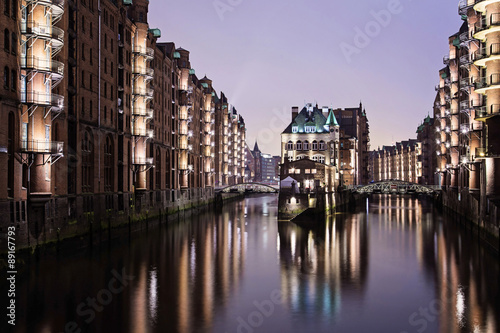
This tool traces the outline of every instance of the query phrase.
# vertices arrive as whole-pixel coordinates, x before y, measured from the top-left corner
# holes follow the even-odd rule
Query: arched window
[[[307,151],[308,150],[310,149],[310,146],[308,141],[306,141],[308,140],[304,141],[303,146],[303,150]]]
[[[287,150],[289,151],[293,150],[293,142],[291,141],[290,140],[287,144]]]
[[[315,139],[312,143],[312,150],[316,151],[317,149],[318,151],[318,144],[316,140]]]
[[[112,192],[114,189],[114,176],[113,172],[114,166],[114,149],[113,140],[109,134],[106,138],[104,150],[104,192]]]
[[[82,154],[82,192],[88,193],[93,191],[93,183],[94,177],[93,173],[94,151],[94,146],[92,134],[87,130],[86,130],[83,135],[82,148],[81,146]]]
[[[302,151],[302,143],[301,141],[297,141],[296,146],[296,150],[300,151],[301,149]]]
[[[11,37],[10,33],[8,29],[5,29],[4,32],[4,50],[7,52],[11,51],[10,50],[10,37]],[[8,1],[7,3],[6,1],[6,7],[7,5]]]
[[[156,189],[161,189],[161,153],[159,148],[157,148],[156,153],[155,167],[156,179]]]
[[[326,145],[324,141],[320,141],[319,144],[319,150],[322,151],[326,150]]]

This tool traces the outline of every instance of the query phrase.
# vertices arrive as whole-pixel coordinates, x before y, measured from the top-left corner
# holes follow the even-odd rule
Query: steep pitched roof
[[[292,121],[288,126],[282,133],[293,133],[292,127],[297,126],[298,128],[298,133],[305,133],[305,126],[315,127],[315,133],[329,133],[325,129],[325,127],[327,120],[323,114],[321,109],[314,107],[310,114],[305,106]]]
[[[333,126],[339,126],[339,125],[335,116],[333,110],[330,110],[330,112],[327,119],[326,124],[326,125]]]
[[[256,139],[253,151],[256,152],[260,152],[260,150],[258,146],[257,140]]]

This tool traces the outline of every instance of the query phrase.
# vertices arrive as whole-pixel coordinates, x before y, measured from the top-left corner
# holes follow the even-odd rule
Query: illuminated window
[[[304,141],[303,146],[303,150],[307,151],[308,150],[310,149],[310,145],[308,141]]]
[[[299,140],[296,144],[296,150],[302,150],[302,142],[300,141]]]
[[[291,141],[290,140],[287,144],[287,150],[291,151],[292,149],[293,151],[293,142]]]
[[[298,131],[298,126],[293,126],[292,128],[292,132],[295,133],[299,132]]]
[[[318,149],[318,145],[317,141],[313,141],[312,144],[312,150],[317,150]]]

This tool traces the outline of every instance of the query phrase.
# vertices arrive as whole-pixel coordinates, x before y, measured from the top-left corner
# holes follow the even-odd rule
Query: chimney
[[[322,107],[322,112],[326,119],[328,117],[329,113],[329,107],[325,106]]]
[[[292,107],[292,122],[295,118],[295,116],[296,118],[299,112],[299,108],[297,106],[293,106],[295,107]]]

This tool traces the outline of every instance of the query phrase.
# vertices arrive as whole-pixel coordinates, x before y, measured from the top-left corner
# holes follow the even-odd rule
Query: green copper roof
[[[123,4],[126,5],[132,5],[132,0],[123,0]]]
[[[201,82],[201,84],[203,88],[208,88],[208,83],[203,82],[202,84]]]
[[[339,125],[335,116],[332,110],[331,109],[327,119],[326,124],[326,125],[333,126],[339,126]]]
[[[152,37],[159,38],[161,37],[161,30],[157,28],[153,28],[155,29],[149,29],[149,32],[154,36]]]
[[[194,75],[195,74],[195,70],[194,69],[190,69],[189,72],[189,74]]]
[[[292,121],[284,131],[283,133],[322,133],[329,134],[330,132],[325,129],[325,125],[327,120],[325,116],[323,115],[322,110],[315,107],[309,109],[308,112],[308,107],[304,107]]]
[[[180,59],[180,53],[176,51],[176,52],[173,53],[174,60],[175,59]]]

